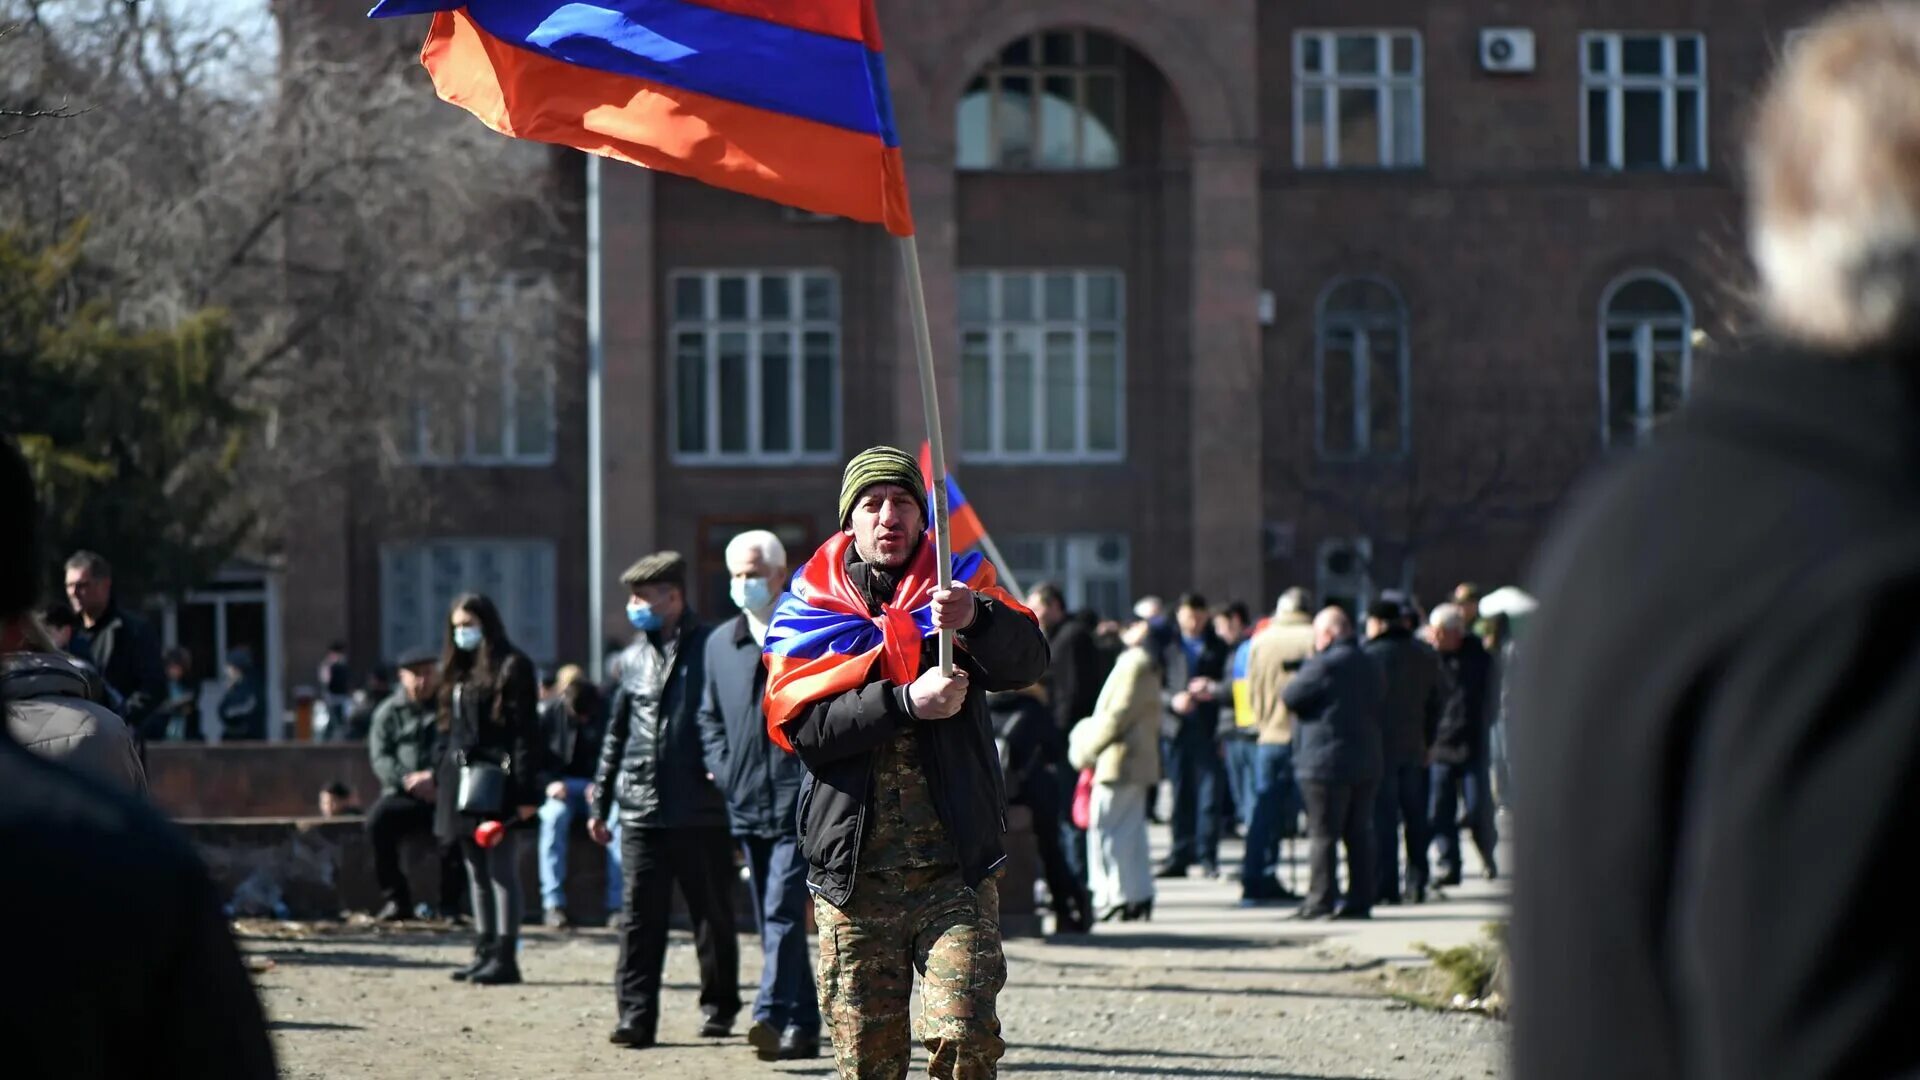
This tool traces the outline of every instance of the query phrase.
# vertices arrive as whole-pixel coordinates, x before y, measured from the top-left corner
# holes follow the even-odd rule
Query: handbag
[[[1081,770],[1076,784],[1071,807],[1071,817],[1073,825],[1080,830],[1090,830],[1094,789],[1094,769],[1088,768]]]
[[[504,813],[507,796],[507,788],[511,770],[508,762],[495,763],[483,760],[470,760],[463,751],[460,756],[459,778],[456,801],[456,808],[460,813],[484,817],[497,817]]]

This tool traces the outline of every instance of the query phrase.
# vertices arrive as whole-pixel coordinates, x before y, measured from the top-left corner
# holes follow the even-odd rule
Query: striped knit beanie
[[[852,509],[864,490],[877,484],[896,484],[911,494],[921,509],[923,525],[930,526],[925,482],[916,459],[902,450],[888,446],[877,446],[864,451],[854,457],[846,466],[839,501],[839,523],[842,528],[846,527]]]

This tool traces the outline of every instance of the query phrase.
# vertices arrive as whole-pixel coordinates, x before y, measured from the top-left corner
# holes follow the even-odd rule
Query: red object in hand
[[[489,820],[481,823],[474,831],[474,842],[483,849],[490,849],[496,846],[505,838],[505,826],[502,822],[495,820]]]

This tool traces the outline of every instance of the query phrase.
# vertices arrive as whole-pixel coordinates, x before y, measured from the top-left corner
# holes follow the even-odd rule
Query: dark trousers
[[[1194,733],[1182,733],[1170,742],[1169,771],[1173,787],[1173,806],[1171,818],[1172,842],[1169,865],[1183,868],[1198,863],[1207,868],[1217,867],[1219,837],[1218,784],[1225,774],[1217,744],[1211,730]]]
[[[1061,812],[1058,832],[1061,838],[1063,851],[1073,875],[1083,889],[1088,886],[1088,840],[1086,830],[1080,829],[1073,824],[1071,812],[1079,775],[1077,770],[1063,767],[1058,770]]]
[[[750,870],[756,921],[763,949],[762,976],[752,1015],[756,1022],[764,1021],[782,1032],[792,1026],[811,1036],[819,1035],[820,1018],[811,953],[807,945],[806,912],[810,898],[805,883],[807,864],[799,850],[797,837],[743,837],[740,842]]]
[[[1310,888],[1304,907],[1313,912],[1333,912],[1338,891],[1335,844],[1345,845],[1348,879],[1344,910],[1356,914],[1370,911],[1374,895],[1373,808],[1377,781],[1335,784],[1302,779],[1300,783],[1307,811],[1310,846]]]
[[[1463,793],[1466,805],[1465,823],[1483,860],[1492,867],[1498,838],[1489,784],[1489,765],[1483,760],[1459,765],[1435,764],[1431,767],[1431,794],[1429,818],[1432,839],[1437,852],[1443,876],[1456,876],[1461,868],[1459,804]]]
[[[1399,851],[1395,840],[1403,824],[1407,869],[1405,888],[1409,893],[1425,888],[1428,871],[1428,771],[1424,765],[1389,765],[1386,769],[1375,800],[1378,861],[1377,881],[1381,898],[1401,896]]]
[[[1062,812],[1062,803],[1050,800],[1038,805],[1028,805],[1033,816],[1032,829],[1054,912],[1063,921],[1090,918],[1091,899],[1086,886],[1068,858],[1064,835],[1071,827],[1068,821],[1064,830],[1061,823],[1071,815]]]
[[[390,793],[382,796],[370,807],[366,815],[365,828],[373,852],[375,877],[383,897],[411,915],[413,900],[410,885],[401,867],[400,848],[404,837],[416,833],[433,835],[435,805],[402,793]],[[442,843],[435,839],[440,864],[439,909],[444,916],[461,911],[461,895],[465,887],[465,871],[458,845]]]
[[[733,840],[726,828],[653,829],[626,826],[621,833],[625,887],[625,914],[616,979],[621,1025],[656,1033],[673,883],[678,882],[693,925],[700,972],[700,1002],[703,1012],[732,1018],[740,1009],[738,943],[732,905]]]

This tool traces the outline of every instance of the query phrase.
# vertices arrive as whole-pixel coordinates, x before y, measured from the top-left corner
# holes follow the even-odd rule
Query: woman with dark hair
[[[517,947],[523,907],[517,872],[515,825],[532,817],[540,800],[539,781],[545,770],[537,719],[538,685],[536,666],[510,643],[495,604],[483,595],[467,593],[454,600],[447,625],[438,706],[440,728],[447,735],[449,751],[439,766],[436,834],[445,842],[459,844],[468,870],[473,915],[478,936],[474,961],[452,977],[483,985],[518,984]],[[493,807],[462,806],[462,772],[470,772],[470,780],[495,769],[504,774],[504,790]],[[475,830],[489,820],[509,825],[495,846],[482,847]]]

